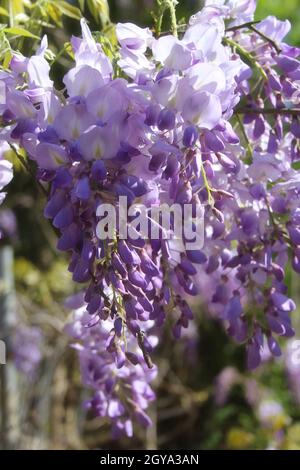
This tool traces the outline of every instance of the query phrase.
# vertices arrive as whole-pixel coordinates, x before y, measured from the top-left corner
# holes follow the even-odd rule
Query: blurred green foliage
[[[272,15],[276,16],[282,20],[289,19],[292,25],[292,30],[289,36],[289,41],[296,45],[300,45],[300,0],[290,0],[286,1],[278,0],[258,0],[258,5],[256,14],[256,18],[259,19],[265,18],[267,16]]]

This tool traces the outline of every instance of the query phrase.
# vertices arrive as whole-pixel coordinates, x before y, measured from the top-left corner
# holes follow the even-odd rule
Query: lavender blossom
[[[151,369],[152,344],[147,335],[149,319],[159,328],[169,316],[175,338],[180,337],[193,317],[189,298],[200,295],[212,315],[222,321],[229,335],[236,341],[246,345],[248,366],[252,369],[260,365],[266,345],[271,355],[277,357],[281,352],[276,336],[290,337],[294,335],[291,318],[296,305],[288,296],[284,273],[289,264],[300,273],[300,256],[299,175],[294,165],[299,159],[299,50],[283,42],[290,25],[269,16],[250,30],[243,24],[253,20],[255,1],[217,0],[206,2],[206,6],[190,19],[185,32],[178,38],[172,35],[154,37],[151,31],[129,23],[117,25],[116,32],[119,43],[117,62],[123,78],[115,78],[113,63],[93,37],[85,21],[81,20],[82,38],[71,38],[75,62],[63,79],[66,89],[65,96],[54,88],[45,56],[46,39],[33,57],[13,56],[9,71],[0,74],[0,85],[6,97],[0,108],[5,126],[0,135],[0,140],[21,146],[38,167],[37,177],[49,186],[49,196],[44,213],[60,233],[56,248],[69,254],[69,269],[75,282],[83,285],[89,328],[80,328],[82,339],[88,343],[80,355],[85,372],[91,360],[91,371],[98,367],[98,351],[104,351],[111,368],[126,372],[130,387],[136,373],[128,369],[128,353],[126,343],[143,358],[142,375],[145,363]],[[160,227],[158,239],[129,236],[125,241],[120,235],[124,224],[120,216],[105,242],[98,234],[99,212],[109,204],[118,209],[119,197],[125,197],[130,209],[136,202],[143,204],[148,215],[153,205],[191,204],[193,216],[200,206],[204,214],[204,245],[186,250],[186,236],[175,238],[176,223],[172,220],[168,241]],[[94,403],[101,417],[108,413],[116,419],[116,428],[130,434],[130,415],[147,424],[148,420],[140,404],[138,410],[119,402],[115,396],[107,403],[110,390],[96,387],[97,380],[83,373],[84,381],[99,391]],[[94,334],[96,357],[87,353]],[[199,224],[198,217],[193,217],[193,224]],[[131,361],[142,363],[130,354]]]
[[[74,312],[72,320],[66,325],[65,330],[76,341],[73,345],[78,353],[83,384],[93,391],[93,396],[84,403],[86,409],[92,409],[97,416],[110,419],[113,437],[118,439],[121,435],[133,436],[133,421],[145,427],[151,426],[151,420],[146,411],[151,401],[155,400],[155,395],[149,384],[155,379],[157,371],[155,367],[149,369],[140,350],[131,339],[127,344],[126,350],[121,342],[123,327],[123,320],[119,317],[114,323],[110,318],[94,326],[89,325],[91,318],[84,305]],[[154,348],[158,339],[154,336],[149,336],[148,340]],[[151,328],[151,322],[146,325]]]

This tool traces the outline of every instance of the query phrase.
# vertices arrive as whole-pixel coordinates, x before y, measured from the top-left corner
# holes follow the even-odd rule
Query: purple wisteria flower
[[[90,356],[90,342],[95,334],[95,351],[102,351],[109,364],[133,379],[136,372],[127,370],[126,343],[140,350],[139,367],[151,367],[152,346],[147,335],[148,321],[161,328],[168,316],[175,337],[179,338],[193,316],[189,299],[200,294],[211,314],[223,322],[230,336],[246,345],[249,368],[260,365],[266,346],[274,357],[282,354],[276,336],[291,337],[294,333],[290,316],[296,307],[285,284],[285,270],[290,263],[295,272],[300,273],[300,231],[299,198],[300,182],[297,165],[300,158],[299,85],[299,49],[288,45],[283,41],[291,25],[270,16],[249,29],[245,23],[253,20],[256,1],[213,0],[192,17],[183,33],[157,37],[149,30],[130,23],[118,24],[115,28],[119,46],[115,60],[111,62],[82,19],[82,38],[71,38],[75,63],[63,79],[66,90],[56,90],[49,76],[49,67],[45,58],[46,38],[36,54],[29,58],[14,54],[9,70],[0,74],[0,86],[6,99],[1,104],[2,120],[5,126],[0,135],[1,140],[22,146],[37,166],[37,178],[49,187],[49,195],[44,214],[59,232],[57,249],[69,253],[69,269],[75,282],[84,284],[88,337],[82,327],[81,362],[97,368],[99,359]],[[105,241],[97,233],[101,211],[111,205],[118,210],[122,196],[131,210],[137,202],[145,207],[146,225],[152,224],[151,208],[160,204],[190,206],[193,227],[199,226],[198,208],[203,216],[203,242],[192,249],[187,248],[187,236],[176,237],[176,218],[172,217],[168,238],[160,220],[156,221],[159,237],[135,237],[136,229],[133,218],[127,222],[132,234],[124,240],[121,234],[124,222],[121,216]],[[100,393],[94,404],[101,416],[106,416],[108,404],[112,418],[122,416],[117,424],[130,435],[126,406],[117,402],[103,405],[109,393],[95,378],[89,385]],[[140,419],[148,422],[142,412]],[[83,373],[85,382],[91,380]]]

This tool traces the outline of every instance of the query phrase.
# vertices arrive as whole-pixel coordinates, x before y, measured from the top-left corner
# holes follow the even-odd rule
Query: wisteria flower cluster
[[[125,354],[119,346],[115,347],[114,330],[114,321],[110,318],[92,327],[89,327],[90,317],[81,295],[75,295],[66,302],[67,306],[75,308],[70,321],[65,327],[65,331],[78,342],[72,345],[78,352],[83,384],[94,391],[93,397],[85,402],[86,409],[92,409],[98,416],[108,419],[112,426],[112,433],[115,439],[125,434],[131,438],[133,434],[132,417],[142,425],[147,427],[151,424],[151,420],[145,411],[151,401],[155,399],[155,395],[149,384],[156,376],[156,367],[149,368],[145,362],[141,351],[131,339],[127,346]],[[158,337],[148,334],[148,340],[152,347],[156,346]],[[151,329],[153,322],[148,321],[145,329],[148,333]]]
[[[10,69],[1,72],[1,87],[5,89],[5,103],[2,107],[3,128],[0,137],[14,148],[21,147],[36,164],[38,181],[50,190],[44,214],[60,233],[57,248],[70,254],[69,268],[75,282],[84,284],[84,307],[74,318],[72,334],[80,343],[79,352],[83,381],[96,391],[89,405],[101,416],[113,419],[115,435],[123,432],[131,436],[132,416],[145,425],[151,423],[145,412],[153,394],[146,382],[153,378],[151,354],[153,343],[147,335],[150,322],[157,328],[162,326],[167,318],[177,339],[193,317],[189,298],[200,295],[211,313],[223,321],[228,332],[236,341],[246,344],[249,368],[259,366],[265,341],[274,357],[282,354],[275,335],[289,337],[294,334],[290,316],[295,307],[284,282],[286,268],[290,263],[296,273],[300,273],[300,245],[299,178],[300,141],[299,102],[300,86],[299,50],[283,42],[291,24],[269,17],[260,22],[254,22],[255,1],[212,0],[198,13],[191,17],[185,31],[179,34],[173,16],[171,34],[161,34],[159,21],[156,35],[131,23],[116,25],[116,34],[119,45],[112,62],[93,37],[85,21],[81,22],[82,38],[72,37],[75,65],[63,78],[65,89],[57,90],[49,76],[50,67],[45,57],[48,42],[45,36],[37,53],[28,58],[16,53],[10,63]],[[118,206],[119,196],[127,197],[129,207],[137,202],[150,209],[161,204],[191,205],[194,215],[198,207],[204,208],[205,239],[203,247],[186,249],[185,239],[166,238],[161,230],[159,239],[130,237],[125,240],[119,236],[120,224],[116,225],[115,234],[104,241],[97,236],[98,210],[104,203]]]

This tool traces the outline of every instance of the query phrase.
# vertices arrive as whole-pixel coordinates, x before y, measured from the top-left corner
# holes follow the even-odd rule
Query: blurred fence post
[[[6,363],[0,366],[0,448],[5,449],[13,449],[18,447],[20,437],[19,410],[21,405],[19,399],[18,375],[13,363],[11,351],[11,333],[16,324],[16,303],[14,285],[13,262],[13,251],[12,247],[8,245],[0,246],[0,339],[5,342],[6,356]]]

